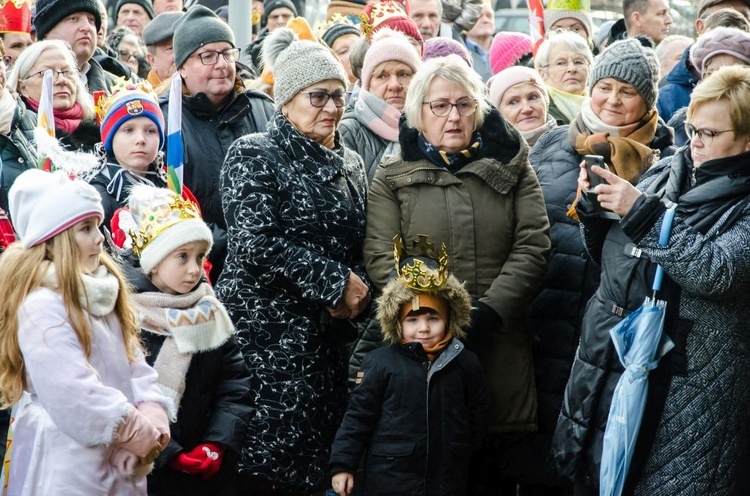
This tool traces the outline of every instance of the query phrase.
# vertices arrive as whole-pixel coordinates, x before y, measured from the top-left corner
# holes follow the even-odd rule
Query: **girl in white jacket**
[[[19,238],[0,258],[0,293],[4,302],[0,307],[0,400],[3,407],[14,406],[8,462],[3,466],[6,494],[50,496],[145,495],[148,467],[169,440],[167,412],[171,402],[160,393],[155,371],[146,364],[139,343],[139,328],[129,307],[127,286],[115,263],[102,250],[103,237],[97,228],[103,217],[100,196],[91,186],[60,171],[52,173],[32,169],[21,174],[9,192],[10,209]]]

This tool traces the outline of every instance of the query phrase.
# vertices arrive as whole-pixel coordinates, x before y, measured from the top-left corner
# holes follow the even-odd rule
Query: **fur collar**
[[[77,151],[89,152],[93,150],[95,145],[101,141],[100,127],[95,120],[83,120],[77,128],[72,133],[68,134],[58,130],[57,135],[59,142],[67,149]]]
[[[92,315],[96,317],[101,317],[111,313],[114,309],[119,291],[119,284],[117,278],[113,275],[102,265],[92,274],[82,274],[83,289],[84,293],[79,296],[82,306]],[[54,263],[48,262],[43,280],[44,285],[54,290],[58,289],[58,282]]]

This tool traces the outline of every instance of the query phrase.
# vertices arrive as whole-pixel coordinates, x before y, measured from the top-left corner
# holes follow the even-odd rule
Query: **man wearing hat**
[[[157,88],[162,82],[172,76],[174,72],[174,58],[173,47],[174,23],[185,14],[182,12],[163,12],[155,17],[146,27],[143,32],[143,40],[147,50],[147,60],[151,67],[147,79],[153,88]]]
[[[115,12],[116,26],[126,26],[132,30],[137,36],[141,37],[144,29],[154,17],[154,11],[150,0],[118,0]]]
[[[725,8],[730,8],[735,10],[745,17],[746,19],[750,20],[750,0],[700,0],[698,7],[698,17],[695,23],[696,30],[699,35],[703,33],[705,20],[708,16],[720,9]]]
[[[30,0],[22,0],[21,2],[7,1],[0,7],[0,37],[4,44],[6,56],[9,60],[10,66],[14,62],[25,48],[32,43],[30,34],[31,28]]]
[[[591,14],[591,4],[590,0],[550,0],[544,10],[544,24],[545,32],[561,29],[574,32],[585,38],[591,47],[592,44],[593,34],[594,29]]]
[[[261,25],[264,26],[267,32],[271,32],[280,27],[285,27],[290,19],[297,17],[298,13],[297,6],[290,0],[264,0],[263,6],[264,10],[261,20]]]
[[[106,71],[94,57],[97,46],[97,33],[101,26],[102,21],[98,0],[36,0],[36,14],[33,23],[38,40],[57,39],[68,43],[75,55],[83,83],[91,93],[102,91],[108,93],[110,88],[114,83],[116,76]]]
[[[182,131],[184,155],[184,183],[195,195],[201,207],[204,220],[212,226],[214,233],[214,244],[209,259],[213,265],[211,280],[215,282],[221,272],[226,251],[226,225],[221,205],[221,195],[219,189],[219,173],[229,148],[234,141],[245,134],[263,131],[274,112],[272,103],[266,95],[256,90],[246,90],[236,72],[236,64],[239,54],[232,31],[214,12],[202,5],[194,5],[174,23],[172,41],[175,66],[183,80],[182,103]],[[169,110],[169,90],[159,99],[163,113],[167,117]]]

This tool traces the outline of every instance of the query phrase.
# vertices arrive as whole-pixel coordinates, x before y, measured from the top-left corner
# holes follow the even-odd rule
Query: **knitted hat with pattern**
[[[629,38],[624,40],[620,40],[607,47],[595,60],[589,80],[589,94],[596,83],[602,79],[611,77],[630,84],[635,88],[644,100],[648,109],[654,109],[658,94],[658,84],[660,72],[658,60],[653,49],[642,46],[637,38]]]
[[[587,32],[587,36],[590,40],[594,35],[594,28],[591,13],[591,4],[590,0],[549,0],[544,12],[543,18],[545,31],[550,31],[553,24],[561,19],[570,18],[578,20],[583,26]]]
[[[213,11],[202,5],[196,4],[189,8],[185,14],[174,23],[173,50],[175,67],[180,68],[191,54],[201,47],[210,43],[224,41],[235,47],[235,37],[230,27],[217,16]]]
[[[118,130],[125,122],[138,117],[145,117],[149,119],[156,125],[159,135],[159,150],[163,147],[165,140],[164,130],[165,126],[164,117],[149,83],[145,82],[138,84],[122,81],[111,88],[112,94],[102,103],[102,112],[100,128],[102,142],[105,148],[109,153],[113,153],[113,139]]]
[[[750,65],[750,33],[735,28],[721,27],[717,27],[702,35],[698,39],[692,46],[690,50],[690,58],[691,62],[701,73],[705,73],[705,64],[713,57],[721,54],[733,56],[746,64]]]
[[[278,28],[267,37],[263,44],[263,58],[265,66],[270,68],[274,75],[274,95],[275,105],[278,110],[303,89],[313,84],[330,79],[339,80],[345,88],[348,83],[348,78],[343,67],[330,49],[321,43],[305,40],[300,40],[294,31],[288,28]]]
[[[530,35],[524,33],[508,32],[499,32],[494,37],[490,48],[489,59],[491,69],[493,74],[496,74],[503,70],[516,64],[523,56],[532,52],[533,46],[532,39]]]
[[[453,54],[457,55],[464,59],[470,67],[473,67],[473,60],[465,45],[451,38],[441,37],[434,37],[425,41],[423,51],[422,60],[426,61],[433,58],[444,57]]]

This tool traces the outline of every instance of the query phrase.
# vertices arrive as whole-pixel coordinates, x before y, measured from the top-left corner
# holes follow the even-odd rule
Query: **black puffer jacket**
[[[583,316],[587,303],[598,287],[600,278],[600,266],[588,256],[581,236],[579,224],[566,215],[576,196],[579,165],[583,159],[574,148],[568,137],[569,126],[561,126],[553,129],[543,135],[532,148],[529,159],[536,173],[543,191],[550,226],[551,252],[543,289],[531,305],[531,314],[536,338],[534,350],[535,374],[539,405],[539,432],[532,446],[526,446],[536,452],[529,454],[529,477],[537,482],[552,483],[557,479],[550,467],[544,462],[557,421],[565,388],[578,344]],[[664,157],[674,154],[670,129],[660,121],[652,146]]]
[[[214,244],[209,258],[213,265],[211,280],[216,283],[223,267],[226,250],[226,225],[222,209],[219,182],[219,173],[229,148],[235,140],[247,134],[264,131],[274,111],[271,101],[265,94],[254,90],[249,90],[231,95],[231,99],[224,107],[217,109],[202,92],[194,96],[182,95],[182,130],[184,161],[184,183],[194,194],[200,205],[204,220],[212,227],[214,234]],[[166,91],[160,98],[160,105],[164,116],[168,116],[170,91]],[[167,148],[166,143],[164,150],[166,156]]]
[[[2,178],[0,185],[0,206],[7,214],[9,211],[7,194],[17,177],[24,171],[37,166],[37,155],[33,131],[37,122],[36,114],[24,106],[20,96],[17,100],[17,104],[9,135],[0,135],[0,171]]]
[[[342,471],[355,473],[362,454],[366,452],[364,480],[359,482],[365,496],[441,496],[466,494],[468,465],[473,449],[478,447],[488,420],[490,399],[487,383],[477,357],[454,338],[431,364],[420,343],[396,344],[377,349],[364,357],[362,382],[353,391],[348,410],[333,444],[330,465],[332,475]]]
[[[185,380],[185,390],[180,403],[177,421],[170,424],[171,440],[156,462],[156,468],[149,477],[149,494],[197,495],[202,494],[225,494],[224,484],[234,471],[237,457],[245,430],[253,411],[250,396],[250,373],[241,354],[236,339],[232,336],[217,349],[193,354]],[[205,481],[199,476],[192,476],[169,468],[166,464],[183,451],[189,451],[206,441],[225,448],[221,470],[217,475]],[[137,293],[160,292],[140,270],[126,263],[124,267],[128,279]],[[153,365],[166,337],[143,330],[141,334],[142,341],[147,354],[147,363]]]
[[[378,165],[379,165],[389,142],[376,134],[366,127],[357,117],[355,107],[352,105],[346,109],[339,127],[339,131],[341,139],[345,146],[356,152],[361,156],[363,160],[368,181],[368,184],[371,183]]]

